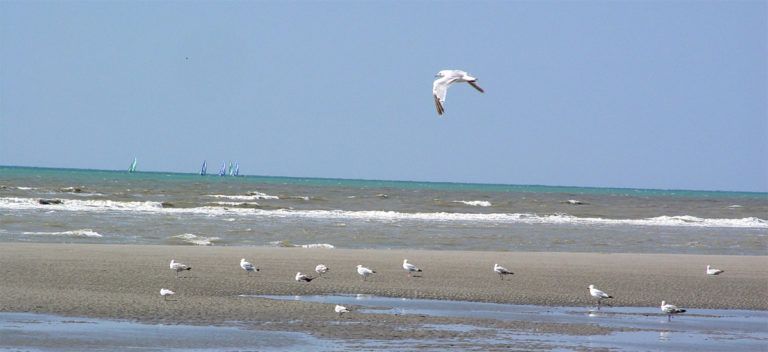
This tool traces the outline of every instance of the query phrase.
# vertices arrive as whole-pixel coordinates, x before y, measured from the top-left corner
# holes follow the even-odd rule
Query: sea
[[[768,193],[682,190],[670,190],[394,181],[288,177],[201,175],[194,173],[149,172],[0,166],[0,242],[40,242],[168,245],[191,246],[259,246],[325,248],[593,252],[759,255],[768,255]]]

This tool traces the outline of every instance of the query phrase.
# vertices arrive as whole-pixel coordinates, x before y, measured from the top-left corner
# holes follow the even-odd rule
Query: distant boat
[[[205,176],[206,175],[207,167],[207,163],[204,159],[204,162],[203,162],[200,174],[201,176]]]
[[[236,161],[234,169],[232,173],[232,176],[239,176],[239,163],[237,162]]]
[[[222,162],[222,164],[218,174],[220,176],[225,176],[226,174],[226,163],[224,162]]]
[[[231,161],[230,160],[229,167],[229,172],[228,172],[230,176],[233,176],[233,165]]]
[[[136,167],[137,163],[137,159],[134,157],[133,161],[131,165],[128,170],[129,173],[131,173],[135,172]]]

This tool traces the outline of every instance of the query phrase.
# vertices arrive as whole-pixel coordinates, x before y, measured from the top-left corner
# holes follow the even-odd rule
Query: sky
[[[214,173],[222,161],[238,161],[241,173],[251,175],[570,186],[743,191],[768,192],[767,6],[765,1],[115,1],[2,1],[0,12],[0,165],[123,170],[137,157],[139,171],[197,172],[205,159]],[[478,78],[483,95],[464,83],[449,87],[443,116],[437,115],[431,91],[435,73],[444,69],[461,69]]]

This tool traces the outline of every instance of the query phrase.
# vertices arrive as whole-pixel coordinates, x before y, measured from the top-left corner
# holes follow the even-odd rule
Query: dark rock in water
[[[161,205],[164,208],[172,208],[176,206],[172,203],[168,202],[162,202]]]
[[[38,200],[39,204],[45,205],[58,204],[62,204],[63,202],[62,200],[58,199],[40,199]]]

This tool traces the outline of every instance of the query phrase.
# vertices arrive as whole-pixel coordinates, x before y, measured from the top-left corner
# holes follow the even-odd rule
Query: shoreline
[[[768,312],[768,256],[718,256],[702,255],[499,252],[327,249],[145,245],[0,243],[0,312],[42,314],[62,317],[103,319],[123,323],[151,324],[147,326],[125,325],[163,334],[152,337],[127,334],[126,341],[107,337],[95,341],[106,349],[136,346],[132,341],[142,341],[140,346],[187,343],[192,347],[211,345],[208,339],[195,339],[221,330],[198,330],[190,327],[235,327],[213,347],[231,346],[235,349],[249,349],[266,344],[301,350],[358,350],[414,348],[414,341],[419,346],[452,350],[509,350],[510,346],[533,350],[541,347],[538,337],[559,345],[581,346],[585,336],[610,346],[623,346],[611,336],[643,336],[648,347],[655,348],[666,319],[657,309],[661,299],[689,310],[684,321],[716,325],[715,317],[696,312],[697,308],[759,310]],[[362,302],[345,305],[353,311],[342,316],[335,314],[332,303],[263,298],[259,296],[336,295],[341,294],[367,294],[387,297],[444,300],[445,309],[458,306],[446,300],[560,307],[568,307],[569,321],[542,319],[550,309],[531,309],[545,315],[524,315],[516,318],[443,316],[423,314],[391,314],[369,309]],[[6,347],[93,346],[94,341],[77,342],[62,334],[63,339],[48,341],[45,336],[25,335]],[[586,285],[593,283],[616,298],[598,314]],[[330,267],[329,273],[308,283],[293,280],[297,270],[315,276],[314,267],[321,262]],[[752,331],[729,328],[727,334],[745,348],[750,348]],[[193,270],[181,272],[178,279],[168,266],[171,258],[191,266]],[[419,277],[409,277],[401,266],[403,258],[423,269]],[[501,281],[491,268],[496,262],[516,273]],[[363,283],[354,266],[362,264],[377,271]],[[244,257],[262,270],[249,274],[239,267],[239,259]],[[626,327],[623,321],[637,319],[651,321],[651,328]],[[703,272],[707,263],[726,270],[721,276],[708,276]],[[159,295],[160,288],[170,288],[177,292],[167,302]],[[31,318],[33,323],[71,320],[41,316]],[[648,307],[638,315],[623,307]],[[692,331],[690,324],[686,330],[706,339],[711,334]],[[309,334],[287,339],[285,332]],[[686,349],[700,349],[708,346],[694,344]],[[180,335],[168,340],[169,329]],[[11,329],[19,329],[19,323],[13,321]],[[92,329],[105,329],[98,324]]]
[[[614,306],[657,306],[662,299],[687,308],[768,310],[768,256],[755,256],[532,252],[481,252],[459,251],[323,249],[252,247],[212,247],[153,245],[2,243],[0,249],[1,296],[0,310],[7,312],[27,312],[150,320],[158,319],[158,310],[167,308],[159,294],[160,287],[176,290],[177,305],[162,320],[174,321],[205,320],[211,321],[264,319],[278,312],[263,312],[262,304],[244,303],[237,295],[275,295],[372,294],[381,296],[548,306],[594,306],[587,292],[587,285],[592,284],[614,296],[610,303]],[[315,277],[314,266],[321,262],[332,269],[325,276],[308,283],[298,283],[293,278],[298,270]],[[409,277],[400,265],[405,258],[425,271],[418,277]],[[189,265],[194,269],[180,273],[179,279],[168,267],[171,258]],[[237,265],[243,256],[261,269],[258,273],[246,273]],[[354,269],[358,263],[378,271],[364,282]],[[491,269],[495,262],[516,273],[501,280]],[[704,269],[707,263],[726,271],[720,276],[705,276]],[[287,302],[269,302],[269,306],[281,306]]]

